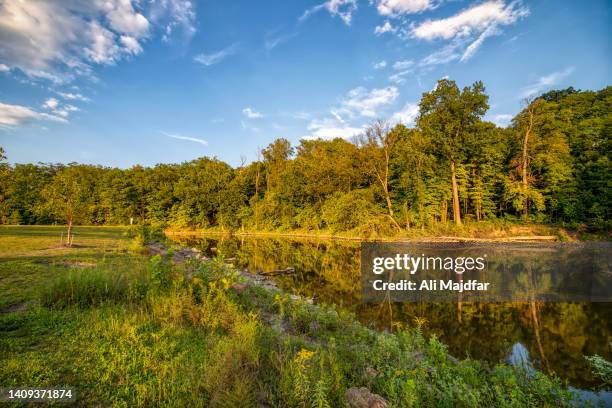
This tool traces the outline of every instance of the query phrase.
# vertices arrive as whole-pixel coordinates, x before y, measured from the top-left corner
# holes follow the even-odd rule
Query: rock
[[[386,400],[380,396],[376,394],[371,393],[367,388],[363,387],[359,388],[353,387],[347,390],[345,394],[348,406],[352,408],[388,408],[388,404]]]
[[[380,375],[379,371],[378,371],[374,368],[371,366],[367,366],[365,370],[366,374],[370,377],[376,377]]]
[[[230,287],[235,293],[240,294],[241,294],[246,290],[247,286],[245,283],[235,283],[230,286]]]

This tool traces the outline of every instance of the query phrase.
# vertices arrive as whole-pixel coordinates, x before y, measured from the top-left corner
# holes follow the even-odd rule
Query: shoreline
[[[237,231],[201,230],[176,230],[168,229],[163,232],[169,236],[187,236],[210,235],[224,236],[247,237],[271,237],[294,238],[317,239],[362,242],[382,242],[405,243],[437,243],[460,242],[498,243],[503,242],[533,242],[556,243],[561,242],[558,236],[552,235],[515,236],[488,238],[466,237],[442,235],[436,235],[417,237],[389,237],[367,238],[355,236],[347,236],[330,234],[270,232],[266,231]],[[581,239],[574,242],[583,242]]]

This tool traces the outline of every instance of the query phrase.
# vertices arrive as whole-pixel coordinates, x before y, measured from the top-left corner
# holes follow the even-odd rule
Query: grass
[[[0,384],[5,387],[20,386],[36,387],[66,385],[77,387],[78,406],[248,407],[253,406],[292,407],[346,407],[345,392],[350,387],[366,387],[387,399],[392,407],[568,406],[571,396],[556,379],[503,365],[491,367],[472,359],[458,362],[448,356],[444,345],[434,337],[425,338],[418,323],[410,327],[397,327],[394,333],[379,333],[364,327],[344,310],[292,300],[285,294],[252,286],[240,291],[232,290],[238,278],[223,262],[192,262],[176,267],[160,256],[150,258],[133,251],[123,229],[76,228],[76,248],[69,249],[53,246],[61,229],[51,227],[2,227],[0,235],[0,290],[2,297],[0,320]]]

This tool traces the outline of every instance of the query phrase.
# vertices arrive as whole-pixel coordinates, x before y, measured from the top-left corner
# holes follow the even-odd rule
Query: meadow
[[[353,387],[365,387],[384,398],[391,407],[569,406],[574,398],[559,379],[502,364],[493,366],[474,360],[457,360],[448,355],[446,348],[435,336],[424,336],[421,322],[397,326],[392,333],[377,332],[360,324],[351,313],[326,305],[313,305],[282,292],[247,284],[224,259],[202,260],[190,259],[180,264],[172,263],[172,254],[150,256],[142,244],[155,237],[149,230],[114,227],[76,227],[73,248],[60,246],[61,227],[4,227],[0,228],[0,384],[5,387],[73,386],[77,393],[77,406],[87,406],[318,407],[347,407],[346,391]]]

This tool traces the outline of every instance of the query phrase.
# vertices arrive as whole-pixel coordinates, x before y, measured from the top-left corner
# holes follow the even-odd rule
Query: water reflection
[[[510,359],[526,361],[536,369],[555,373],[575,387],[596,387],[600,382],[592,376],[584,355],[598,354],[607,359],[612,359],[610,351],[611,333],[609,322],[612,312],[611,303],[562,302],[546,303],[535,301],[516,303],[431,302],[413,303],[399,303],[385,302],[377,304],[361,303],[360,298],[360,243],[343,241],[228,237],[224,236],[202,237],[178,237],[180,244],[198,247],[210,255],[220,254],[227,258],[234,258],[233,263],[252,272],[264,272],[291,267],[295,267],[295,274],[277,276],[273,278],[281,288],[290,292],[313,298],[319,303],[332,303],[353,311],[362,323],[381,330],[389,330],[398,322],[414,325],[416,319],[425,323],[425,332],[437,334],[449,347],[449,352],[458,357],[469,357],[494,363]]]

